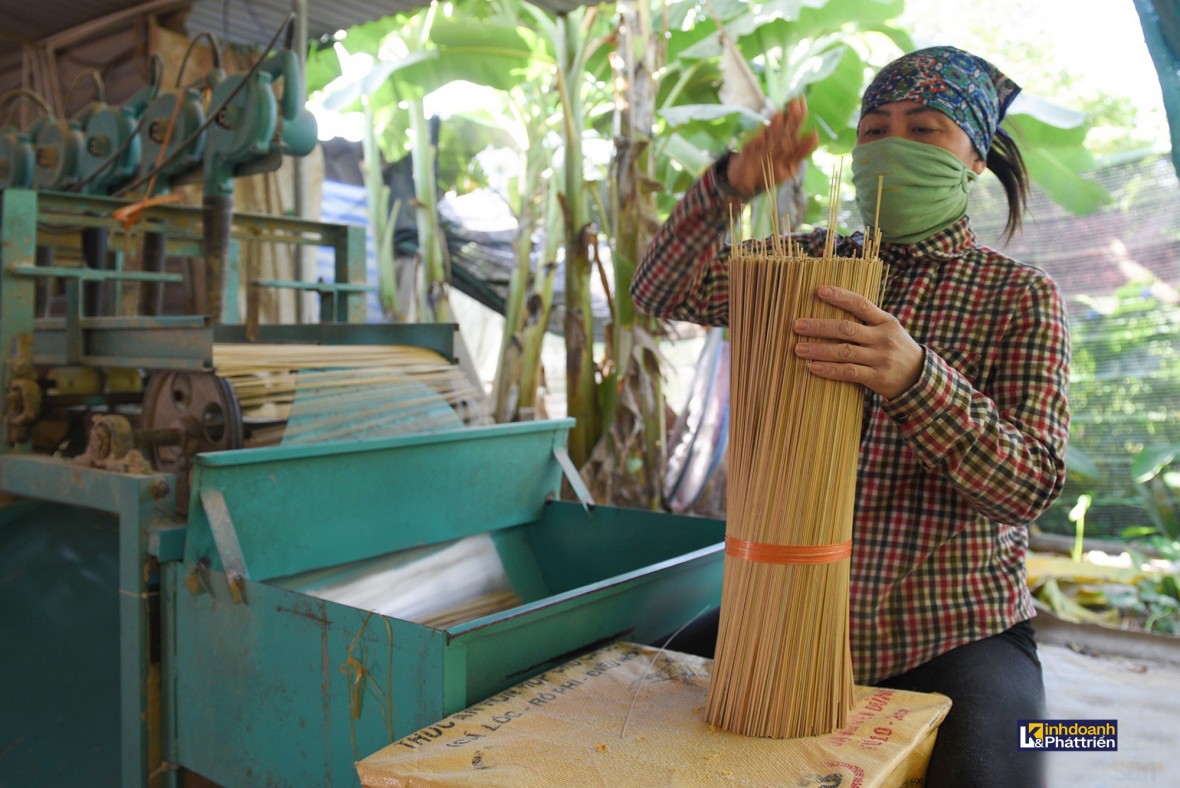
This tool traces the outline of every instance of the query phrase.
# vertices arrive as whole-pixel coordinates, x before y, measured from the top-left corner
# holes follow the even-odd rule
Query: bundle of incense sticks
[[[810,373],[794,352],[799,339],[792,328],[796,318],[855,318],[815,296],[820,285],[835,285],[879,301],[884,269],[878,256],[879,236],[870,234],[859,257],[835,257],[835,207],[822,256],[807,256],[795,240],[775,226],[773,238],[736,245],[730,261],[731,419],[726,546],[719,635],[706,713],[709,723],[731,732],[762,737],[789,738],[826,734],[843,726],[854,699],[848,632],[848,590],[852,531],[864,389],[860,384],[826,380]]]
[[[372,438],[489,422],[484,394],[457,367],[433,351],[421,347],[372,345],[284,345],[216,344],[212,353],[216,372],[230,383],[238,400],[244,421],[250,427],[246,445],[252,447],[286,443],[320,442],[365,437]]]

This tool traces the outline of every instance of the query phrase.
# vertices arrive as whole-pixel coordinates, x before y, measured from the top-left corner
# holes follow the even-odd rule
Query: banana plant
[[[551,172],[542,189],[545,196],[533,205],[546,205],[546,240],[561,244],[544,249],[538,271],[531,273],[524,241],[517,249],[517,265],[511,282],[506,331],[495,387],[501,414],[531,414],[540,374],[540,345],[549,320],[557,256],[564,263],[564,305],[563,328],[566,346],[567,414],[577,419],[568,441],[571,458],[581,466],[601,433],[602,418],[597,389],[599,370],[610,362],[595,363],[590,279],[598,243],[597,231],[602,213],[593,182],[586,178],[584,138],[601,133],[592,124],[610,114],[610,93],[604,73],[613,32],[603,8],[583,7],[555,16],[526,2],[503,7],[501,19],[508,18],[534,30],[539,44],[532,77],[536,82],[524,90],[536,107],[553,109],[532,117],[534,124],[527,150],[526,180],[536,183],[527,173],[536,165]],[[555,146],[540,143],[555,140]],[[533,228],[521,226],[525,234]]]
[[[645,247],[659,225],[654,196],[660,185],[655,181],[651,133],[653,125],[655,78],[659,66],[659,40],[652,23],[651,7],[646,0],[619,0],[616,53],[612,59],[616,92],[614,114],[614,150],[610,181],[609,218],[614,286],[610,325],[606,327],[609,351],[602,370],[599,398],[604,430],[583,471],[596,498],[618,504],[658,510],[662,501],[666,430],[664,398],[654,319],[636,314],[629,292],[631,280]]]
[[[680,193],[698,172],[727,148],[734,147],[762,122],[767,107],[778,108],[795,95],[807,96],[810,126],[819,132],[821,149],[829,156],[845,156],[854,147],[857,112],[867,76],[900,53],[916,48],[908,33],[896,25],[904,0],[775,0],[754,6],[737,0],[716,0],[701,10],[692,2],[672,6],[668,68],[657,100],[662,180],[672,193]],[[1030,96],[1020,96],[1004,124],[1021,146],[1031,177],[1058,203],[1075,213],[1089,213],[1109,201],[1106,191],[1083,175],[1094,163],[1084,144],[1087,128],[1082,116]],[[827,215],[828,174],[809,167],[802,185],[807,198],[804,219],[812,223]]]
[[[679,193],[703,166],[717,158],[726,148],[735,147],[792,97],[806,94],[809,105],[809,127],[819,131],[821,146],[834,156],[848,153],[855,142],[854,118],[869,64],[862,55],[873,41],[890,40],[900,51],[914,48],[908,34],[893,24],[903,8],[903,0],[778,0],[753,6],[732,0],[711,3],[694,19],[688,15],[693,4],[684,4],[672,23],[681,22],[669,35],[668,89],[658,96],[660,155],[667,162],[661,178],[671,190]],[[795,225],[826,213],[827,175],[808,167],[805,180],[789,186],[780,197],[779,212],[788,214]],[[754,210],[752,233],[766,233],[767,211]]]
[[[424,105],[425,95],[442,86],[459,79],[508,90],[521,78],[517,75],[529,62],[535,48],[529,30],[484,19],[458,18],[453,7],[434,3],[415,12],[391,16],[350,28],[338,45],[350,54],[367,53],[375,57],[371,71],[359,77],[336,79],[324,85],[324,107],[339,110],[362,106],[371,125],[376,149],[386,161],[398,160],[408,153],[412,155],[421,278],[417,294],[417,318],[425,320],[450,320],[448,299],[449,277],[444,240],[437,213],[436,149],[429,130]],[[309,72],[322,82],[331,75],[341,57],[331,50],[324,50],[309,57]],[[381,291],[387,294],[395,292],[393,267],[382,267]],[[366,178],[380,178],[380,162],[368,161],[366,165]],[[380,188],[371,185],[370,194],[380,198]]]
[[[516,217],[518,226],[514,247],[515,264],[509,280],[509,288],[505,308],[505,326],[493,389],[496,421],[532,420],[536,413],[537,394],[541,384],[541,346],[550,321],[557,267],[556,258],[562,235],[561,215],[550,170],[552,151],[546,143],[560,118],[560,108],[540,78],[520,84],[505,94],[506,109],[521,166],[506,198]],[[542,240],[540,252],[534,249],[534,234],[539,227]],[[532,262],[535,256],[539,261],[535,271]]]

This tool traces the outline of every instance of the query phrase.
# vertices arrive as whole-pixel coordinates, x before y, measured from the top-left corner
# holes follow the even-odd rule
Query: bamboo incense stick
[[[317,442],[346,439],[360,435],[373,437],[454,427],[456,414],[465,425],[489,422],[485,395],[455,366],[433,351],[412,346],[215,344],[213,364],[218,375],[228,381],[236,394],[244,423],[248,425],[247,447],[274,445],[280,442]],[[295,413],[299,419],[287,423]]]
[[[837,172],[830,196],[829,230],[821,257],[805,256],[797,241],[775,227],[772,238],[736,245],[730,260],[731,408],[727,537],[719,635],[706,712],[707,721],[730,732],[783,739],[826,734],[844,725],[854,697],[848,633],[848,589],[853,515],[863,401],[863,387],[813,376],[794,352],[800,338],[791,330],[796,318],[850,318],[847,313],[818,299],[815,292],[822,285],[836,285],[878,301],[883,277],[878,235],[867,236],[861,257],[836,257]]]

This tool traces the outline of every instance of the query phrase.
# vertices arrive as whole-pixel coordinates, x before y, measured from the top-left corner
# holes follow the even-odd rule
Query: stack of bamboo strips
[[[834,257],[834,234],[830,232],[822,258],[809,257],[777,227],[773,239],[736,246],[730,262],[731,405],[727,539],[719,635],[706,715],[712,725],[740,734],[784,739],[825,734],[844,726],[854,698],[848,634],[848,582],[863,395],[861,385],[826,380],[810,373],[794,352],[800,338],[791,330],[796,318],[852,318],[846,313],[818,299],[816,292],[821,285],[836,285],[879,300],[884,269],[876,252],[880,242],[870,239],[861,258]]]
[[[512,590],[489,592],[445,610],[413,619],[417,623],[436,629],[443,629],[516,607],[523,603],[522,598]]]
[[[339,346],[297,345],[215,344],[213,362],[217,374],[231,383],[248,429],[247,446],[316,442],[362,437],[384,437],[395,434],[437,430],[487,421],[485,396],[452,364],[426,348],[403,346],[345,345]]]

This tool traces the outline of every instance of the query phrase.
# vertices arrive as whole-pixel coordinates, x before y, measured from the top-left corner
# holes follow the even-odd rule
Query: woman
[[[878,175],[885,175],[880,220],[889,279],[880,308],[839,287],[820,287],[816,296],[845,309],[848,320],[796,320],[796,334],[836,342],[799,342],[797,351],[813,374],[867,386],[851,574],[851,643],[857,683],[944,693],[954,704],[938,735],[928,772],[929,786],[1042,785],[1041,757],[1018,749],[1018,720],[1043,718],[1043,684],[1031,624],[1034,611],[1026,583],[1027,526],[1058,496],[1065,478],[1064,449],[1068,433],[1067,389],[1069,350],[1065,308],[1056,286],[1044,272],[977,245],[966,213],[968,188],[986,166],[1005,186],[1009,207],[1008,234],[1018,229],[1027,194],[1027,175],[1016,145],[997,126],[1019,88],[987,61],[951,47],[936,47],[908,54],[885,67],[864,94],[851,169],[861,215],[870,224],[876,211]],[[806,107],[797,100],[738,152],[724,156],[690,189],[649,246],[630,289],[637,307],[651,314],[714,325],[728,324],[727,233],[731,206],[764,190],[764,161],[772,160],[778,181],[793,174],[816,146],[815,136],[801,136]],[[862,244],[860,233],[841,240],[836,253],[849,256]],[[813,255],[821,251],[825,231],[802,238]]]

